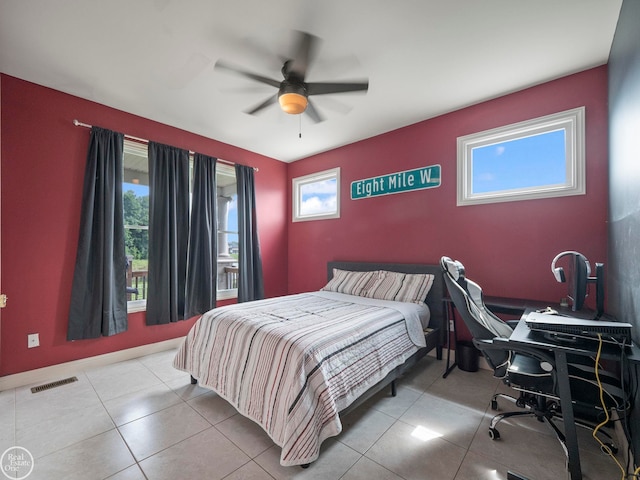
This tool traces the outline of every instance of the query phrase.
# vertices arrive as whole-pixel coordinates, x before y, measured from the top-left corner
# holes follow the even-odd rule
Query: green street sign
[[[441,183],[441,165],[434,165],[413,170],[409,170],[355,181],[351,182],[351,198],[352,200],[405,192],[410,191],[438,187]]]

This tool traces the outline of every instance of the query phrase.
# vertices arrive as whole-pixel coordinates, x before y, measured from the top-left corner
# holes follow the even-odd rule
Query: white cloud
[[[333,212],[336,210],[337,202],[337,197],[334,195],[321,198],[317,196],[310,197],[306,199],[302,202],[300,210],[301,214],[305,215],[321,213]]]
[[[302,185],[300,190],[303,195],[308,194],[335,194],[336,190],[336,179],[331,179],[322,181],[314,182],[307,185]]]

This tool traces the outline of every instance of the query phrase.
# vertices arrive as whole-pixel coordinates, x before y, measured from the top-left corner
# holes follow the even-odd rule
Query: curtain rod
[[[125,134],[124,133],[124,137],[130,140],[133,140],[141,143],[148,144],[149,140]],[[92,128],[92,125],[87,124],[74,119],[73,121],[73,125],[88,128]],[[223,163],[230,165],[235,165],[235,163],[222,159],[217,158],[216,160]],[[253,167],[254,171],[258,172],[260,170],[256,167]],[[189,150],[189,154],[193,155],[196,152]]]

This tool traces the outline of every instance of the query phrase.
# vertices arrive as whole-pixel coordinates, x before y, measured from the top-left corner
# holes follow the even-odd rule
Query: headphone
[[[551,265],[551,269],[556,279],[560,283],[565,283],[566,279],[563,267],[556,267],[556,262],[562,257],[568,255],[572,255],[581,257],[585,261],[587,270],[587,277],[589,277],[591,273],[590,265],[588,259],[582,254],[576,251],[565,251],[558,254],[553,260]]]

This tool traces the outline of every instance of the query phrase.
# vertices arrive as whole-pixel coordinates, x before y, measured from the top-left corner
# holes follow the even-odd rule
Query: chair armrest
[[[534,359],[537,361],[546,363],[552,368],[548,372],[551,376],[553,383],[553,391],[557,391],[557,374],[555,360],[553,356],[549,351],[538,348],[531,347],[515,344],[508,339],[498,337],[488,340],[473,339],[473,342],[480,351],[487,350],[496,350],[508,352],[514,354],[526,356]],[[509,357],[509,365],[513,358]]]
[[[509,351],[530,356],[544,362],[548,362],[553,368],[555,371],[555,360],[552,354],[545,350],[539,348],[516,345],[508,340],[510,339],[496,337],[495,339],[487,340],[473,339],[473,342],[479,350],[496,350]]]

